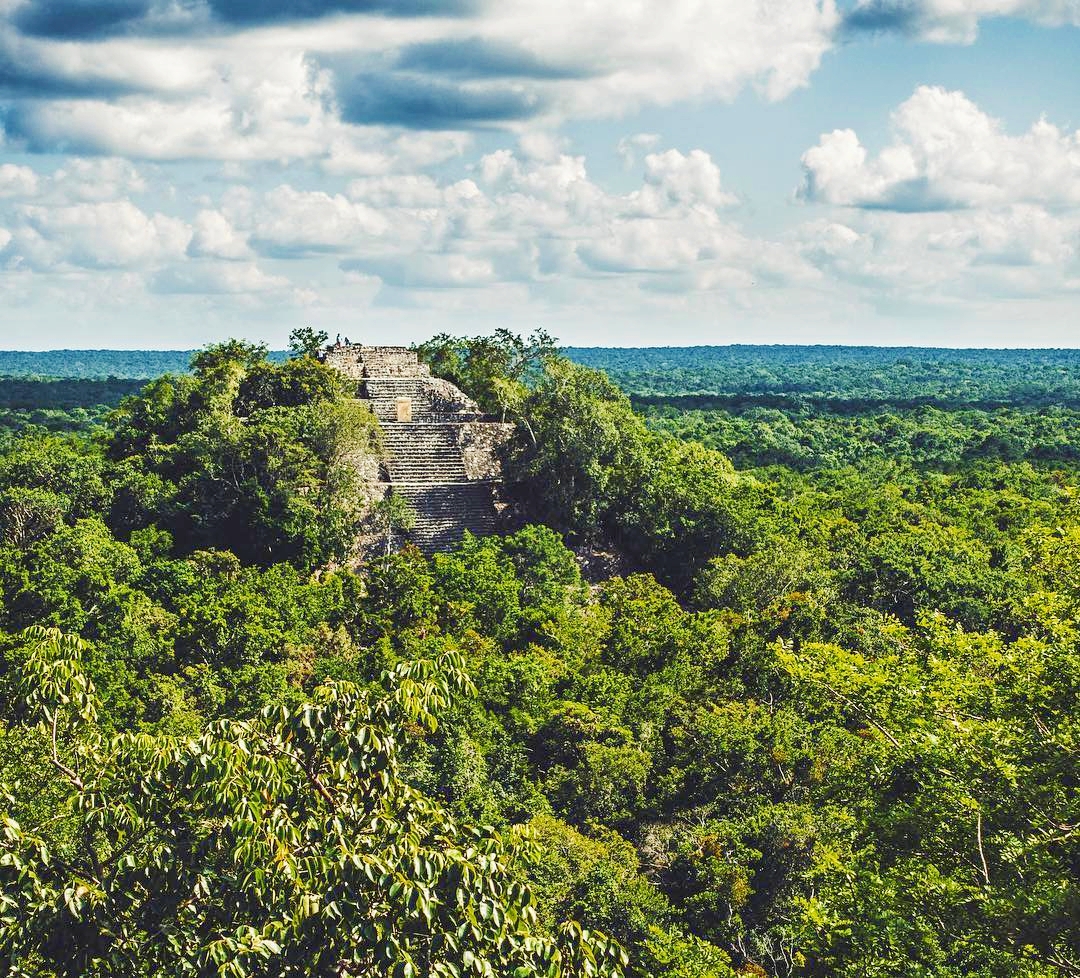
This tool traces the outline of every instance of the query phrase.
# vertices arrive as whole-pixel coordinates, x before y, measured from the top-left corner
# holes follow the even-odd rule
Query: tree
[[[297,358],[307,357],[316,358],[329,339],[328,333],[321,330],[317,331],[308,326],[291,330],[289,337],[289,344],[288,348],[292,357]]]
[[[650,436],[641,420],[634,414],[626,397],[600,372],[581,367],[559,356],[546,359],[541,376],[522,407],[533,437],[511,457],[507,477],[525,503],[530,516],[579,538],[597,537],[612,507],[625,496],[626,488],[636,485],[647,463],[645,451]]]
[[[372,517],[379,535],[385,535],[385,555],[389,556],[393,550],[393,531],[409,532],[415,525],[416,513],[406,500],[391,489],[387,494],[372,507]]]
[[[416,348],[418,353],[434,374],[450,380],[475,399],[486,412],[520,418],[528,390],[539,377],[547,360],[558,355],[556,342],[544,329],[537,329],[527,339],[506,329],[498,329],[490,336],[455,338],[443,333]]]
[[[253,344],[242,340],[231,339],[219,343],[210,344],[193,354],[191,361],[192,372],[201,377],[205,377],[222,368],[237,365],[245,369],[256,365],[265,359],[268,349],[265,344]]]
[[[155,522],[170,529],[180,552],[207,548],[230,549],[247,562],[295,561],[310,567],[347,559],[353,551],[366,500],[360,469],[377,454],[377,425],[372,413],[347,395],[338,372],[306,356],[280,365],[269,361],[264,348],[232,341],[202,350],[193,359],[196,377],[162,378],[148,386],[142,395],[126,400],[117,414],[107,450],[126,478],[118,480],[114,509],[118,525],[127,531]]]
[[[96,692],[82,670],[82,642],[57,631],[32,628],[21,675],[24,703],[46,739],[51,763],[67,792],[53,816],[34,826],[22,826],[9,815],[0,816],[0,953],[11,974],[156,978],[161,975],[276,976],[523,976],[618,978],[626,956],[614,941],[567,921],[552,934],[542,932],[529,890],[515,879],[514,864],[528,843],[521,832],[502,833],[458,823],[445,809],[403,781],[398,750],[415,731],[432,732],[453,694],[472,688],[456,653],[398,664],[373,692],[345,683],[326,683],[301,708],[269,707],[253,720],[215,722],[197,739],[126,734],[105,740],[96,729]]]

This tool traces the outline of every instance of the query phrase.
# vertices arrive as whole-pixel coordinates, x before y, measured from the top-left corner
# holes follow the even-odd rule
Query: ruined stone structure
[[[513,430],[513,426],[488,420],[473,401],[448,381],[432,377],[427,366],[419,362],[416,352],[403,347],[375,347],[337,344],[324,351],[323,361],[358,382],[358,396],[368,404],[379,422],[387,457],[380,484],[404,498],[416,512],[416,523],[409,537],[425,553],[448,549],[458,543],[466,529],[480,536],[494,531],[497,520],[496,510],[501,474],[497,451]]]

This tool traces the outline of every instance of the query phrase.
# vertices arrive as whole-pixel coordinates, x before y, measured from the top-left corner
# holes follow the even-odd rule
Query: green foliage
[[[109,455],[126,484],[118,499],[117,520],[127,531],[156,523],[169,529],[180,551],[213,547],[234,551],[246,562],[290,561],[309,567],[350,557],[367,502],[357,472],[359,459],[378,453],[377,426],[372,415],[347,397],[339,375],[307,356],[278,365],[267,361],[264,348],[232,341],[202,350],[192,360],[194,377],[162,377],[120,407],[108,446]]]
[[[291,331],[289,338],[289,352],[294,357],[304,357],[315,358],[322,350],[329,338],[329,334],[321,330],[317,331],[306,326]]]
[[[90,432],[103,423],[108,412],[119,404],[123,398],[138,392],[142,382],[116,379],[28,378],[0,376],[0,438],[32,429],[42,429],[55,432],[70,431]]]
[[[483,410],[505,417],[519,418],[522,414],[522,404],[527,394],[529,383],[546,362],[556,355],[555,341],[544,330],[539,329],[526,339],[505,329],[498,329],[493,335],[468,338],[457,338],[441,334],[418,346],[417,351],[423,361],[429,365],[436,376],[444,377],[471,394]]]
[[[634,403],[653,428],[702,443],[726,454],[739,467],[783,465],[803,472],[849,465],[867,468],[899,463],[947,471],[982,462],[1029,462],[1074,468],[1080,459],[1080,441],[1076,406],[978,405],[956,408],[927,405],[912,406],[883,399],[841,400],[779,397],[754,398],[742,396],[726,398],[708,397],[634,398]]]
[[[990,401],[1002,403],[1068,403],[1075,407],[1080,390],[1080,353],[1071,349],[994,349],[895,348],[836,346],[732,345],[653,348],[570,348],[565,351],[575,362],[608,372],[626,391],[644,395],[797,395],[841,401],[869,398],[881,400],[939,402],[952,407]]]
[[[94,690],[80,667],[81,643],[58,632],[36,629],[27,634],[32,648],[24,662],[25,698],[51,743],[51,761],[68,784],[68,794],[47,826],[24,826],[8,815],[0,818],[0,953],[16,974],[110,975],[213,974],[227,976],[340,974],[414,976],[506,975],[617,976],[625,955],[603,935],[562,923],[551,938],[538,932],[532,896],[513,876],[516,840],[458,823],[450,813],[403,782],[399,775],[399,746],[413,726],[433,732],[452,694],[471,688],[454,655],[402,663],[384,677],[382,693],[373,694],[348,684],[325,684],[300,708],[268,707],[251,721],[219,721],[195,739],[124,734],[105,741],[95,729]],[[52,842],[68,823],[74,827],[67,841]]]
[[[404,533],[410,531],[415,526],[416,514],[405,498],[391,490],[371,508],[370,518],[377,533],[385,538],[385,551],[388,556],[393,550],[393,535],[395,531]]]
[[[651,385],[671,396],[631,400],[608,378],[532,340],[505,335],[425,344],[425,357],[519,427],[506,458],[515,515],[535,524],[427,558],[409,546],[356,566],[348,549],[360,505],[350,473],[379,449],[375,428],[334,377],[305,355],[281,365],[237,342],[202,351],[193,374],[157,379],[92,438],[33,432],[0,446],[0,778],[8,820],[0,849],[0,961],[36,978],[71,974],[366,974],[438,974],[424,956],[435,948],[463,974],[542,974],[558,948],[567,973],[589,973],[587,946],[612,968],[623,945],[630,978],[890,976],[1061,978],[1078,975],[1077,795],[1080,497],[1072,451],[1070,354],[943,353],[920,360],[909,351],[733,350],[726,361],[657,351]],[[731,395],[686,398],[691,379],[727,378]],[[449,881],[472,873],[461,904]],[[1062,404],[1032,404],[1054,390]]]

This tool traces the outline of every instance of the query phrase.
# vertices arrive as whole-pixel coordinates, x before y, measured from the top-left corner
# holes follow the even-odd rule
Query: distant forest
[[[789,346],[732,345],[714,346],[635,348],[567,347],[563,352],[576,363],[603,370],[631,395],[783,395],[814,399],[877,400],[912,406],[929,403],[997,405],[1023,403],[1080,403],[1080,350],[987,350],[905,347]],[[37,352],[0,350],[0,378],[58,378],[88,380],[146,380],[168,373],[187,373],[193,350],[56,350]],[[275,351],[269,358],[280,363],[287,354]],[[3,407],[12,407],[5,391]]]
[[[149,380],[168,373],[187,373],[194,350],[77,350],[63,349],[44,351],[0,351],[0,377],[81,379],[79,380]],[[286,353],[270,353],[271,361],[280,361],[286,357]]]
[[[566,351],[575,362],[605,371],[630,394],[693,394],[802,395],[815,398],[876,399],[910,402],[914,400],[959,403],[1075,400],[1080,397],[1080,350],[998,350],[824,346],[768,346],[734,345],[660,348],[576,348]]]

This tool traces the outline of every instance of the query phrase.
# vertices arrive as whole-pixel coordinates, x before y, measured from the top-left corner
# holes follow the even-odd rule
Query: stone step
[[[408,397],[411,401],[412,417],[413,421],[429,421],[434,420],[433,404],[431,391],[424,379],[403,377],[379,377],[365,379],[360,393],[380,422],[397,422],[397,397]]]
[[[369,396],[376,396],[407,395],[420,391],[427,392],[430,388],[431,378],[394,376],[396,377],[368,377],[363,380],[363,388]]]
[[[426,553],[451,548],[459,543],[466,530],[478,535],[489,534],[496,529],[497,523],[492,486],[486,483],[469,482],[459,484],[439,486],[432,485],[422,486],[399,485],[394,487],[395,491],[409,503],[416,515],[415,526],[409,534],[410,540]]]
[[[448,399],[446,385],[438,387],[439,383],[431,378],[399,377],[370,377],[363,381],[359,393],[381,422],[397,422],[397,398],[406,397],[411,401],[412,421],[433,423],[446,422],[458,423],[483,418],[476,407],[458,392]]]
[[[467,481],[463,455],[458,440],[458,426],[451,424],[387,423],[382,426],[383,440],[388,456],[387,466],[391,482],[440,483]]]

